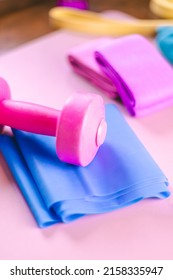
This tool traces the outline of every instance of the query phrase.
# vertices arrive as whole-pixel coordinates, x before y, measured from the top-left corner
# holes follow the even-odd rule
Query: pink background
[[[4,160],[0,154],[0,219],[1,223],[0,232],[0,259],[109,259],[173,259],[173,196],[165,200],[148,199],[132,206],[111,213],[88,216],[69,224],[59,224],[43,230],[37,227],[36,223],[15,182]],[[72,72],[66,60],[66,53],[73,46],[89,40],[89,36],[63,31],[59,31],[32,42],[0,57],[0,75],[9,82],[14,99],[25,100],[51,106],[60,109],[69,95],[76,91],[87,91],[97,93],[104,97],[105,102],[116,102],[110,100],[100,91]],[[140,119],[129,117],[122,105],[117,104],[130,125],[136,133],[172,183],[173,179],[173,107]]]

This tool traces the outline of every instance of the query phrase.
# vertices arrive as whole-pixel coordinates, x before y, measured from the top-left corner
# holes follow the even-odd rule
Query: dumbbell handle
[[[16,101],[15,101],[7,99],[0,102],[0,124],[9,126],[13,128],[30,132],[40,134],[52,136],[56,135],[57,122],[59,121],[60,113],[62,113],[58,110],[49,108],[49,107],[44,106],[31,103]]]

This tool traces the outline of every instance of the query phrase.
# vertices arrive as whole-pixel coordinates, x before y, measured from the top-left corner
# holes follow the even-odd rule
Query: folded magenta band
[[[168,61],[172,64],[173,64],[173,27],[160,27],[158,30],[158,32],[156,38],[156,42],[158,46],[162,53]]]
[[[48,136],[42,136],[20,131],[14,131],[14,137],[0,135],[0,149],[9,167],[39,226],[43,228],[56,223],[62,222],[67,223],[85,215],[108,212],[114,210],[133,204],[145,198],[167,198],[170,194],[168,187],[168,180],[129,126],[122,115],[114,105],[110,104],[106,106],[106,117],[108,125],[108,131],[105,143],[101,147],[92,163],[86,167],[73,166],[59,161],[56,154],[55,147],[55,138]]]
[[[136,116],[143,116],[152,112],[173,104],[173,70],[171,66],[161,54],[154,45],[142,36],[135,34],[114,39],[108,38],[100,38],[76,47],[72,49],[68,52],[68,59],[75,72],[86,78],[106,92],[113,98],[119,96],[131,115]]]

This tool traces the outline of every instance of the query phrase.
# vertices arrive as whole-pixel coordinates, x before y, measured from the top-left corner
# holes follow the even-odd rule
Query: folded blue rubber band
[[[156,38],[156,42],[164,57],[172,64],[173,64],[173,27],[167,26],[169,27],[160,27],[158,30],[158,32]]]
[[[108,212],[114,210],[133,204],[145,198],[167,198],[170,194],[168,187],[168,180],[129,126],[117,108],[113,105],[106,105],[106,117],[108,125],[108,130],[105,142],[101,147],[92,163],[86,167],[71,166],[58,160],[55,149],[55,137],[37,135],[21,131],[14,130],[14,137],[5,136],[5,135],[0,136],[0,149],[9,167],[39,226],[43,228],[56,223],[63,222],[67,223],[87,214],[92,214]]]

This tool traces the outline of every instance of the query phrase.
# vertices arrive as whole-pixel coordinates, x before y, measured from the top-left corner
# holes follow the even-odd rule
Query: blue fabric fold
[[[86,167],[73,166],[62,162],[58,159],[55,149],[55,137],[37,135],[21,131],[13,130],[14,137],[5,136],[5,135],[0,136],[0,149],[11,170],[11,171],[37,222],[40,227],[46,227],[55,223],[63,222],[68,223],[88,214],[95,214],[107,212],[119,209],[123,207],[128,206],[146,198],[167,198],[170,194],[168,187],[168,180],[129,126],[122,115],[114,105],[106,105],[106,117],[108,125],[108,130],[105,142],[100,148],[95,158],[91,164]]]
[[[156,42],[164,57],[172,64],[173,64],[173,27],[169,26],[163,26],[159,28],[158,27],[157,33],[158,31],[156,38]]]

